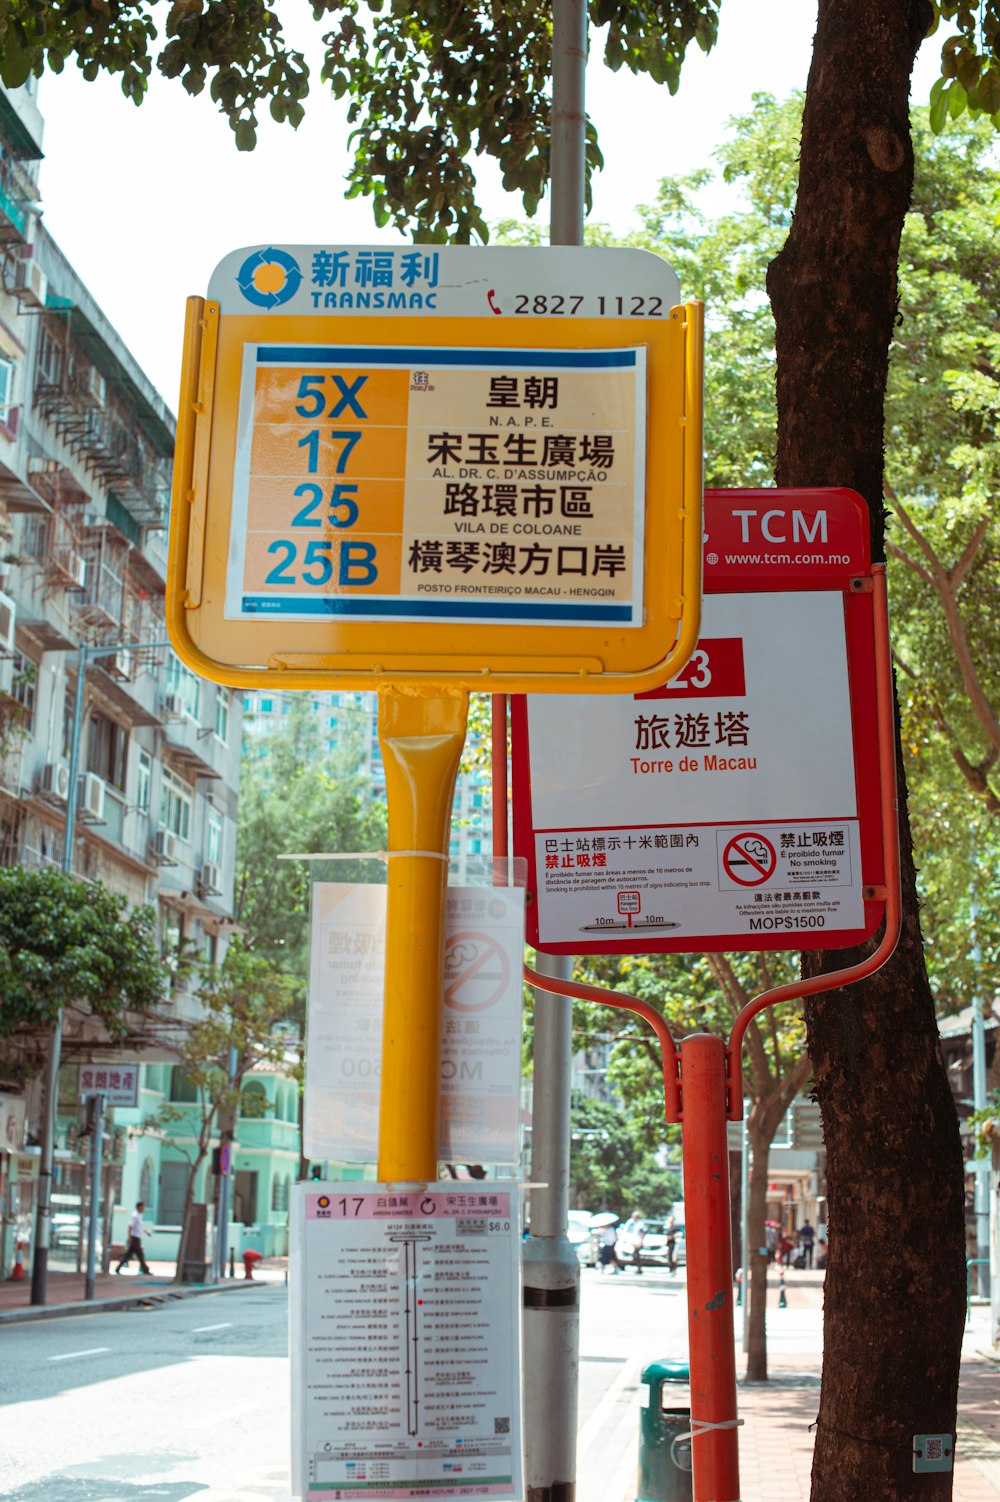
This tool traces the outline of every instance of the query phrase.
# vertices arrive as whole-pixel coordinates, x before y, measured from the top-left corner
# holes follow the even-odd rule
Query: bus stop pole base
[[[443,1005],[443,956],[452,802],[466,731],[469,696],[463,692],[404,690],[386,687],[379,693],[379,737],[386,773],[389,834],[387,917],[378,1160],[378,1180],[392,1183],[433,1181],[437,1174],[441,1017]]]
[[[733,1303],[733,1277],[727,1122],[726,1051],[722,1038],[697,1033],[680,1041],[684,1168],[693,1480],[693,1502],[740,1502]]]

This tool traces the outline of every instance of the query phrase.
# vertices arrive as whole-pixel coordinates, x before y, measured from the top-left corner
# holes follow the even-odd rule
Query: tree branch
[[[941,601],[947,630],[963,685],[976,718],[992,746],[1000,750],[1000,724],[982,684],[972,657],[963,616],[957,600],[957,588],[972,562],[985,534],[986,523],[978,523],[961,557],[952,570],[946,570],[929,542],[909,516],[904,506],[886,485],[886,492],[899,519],[928,561],[930,578],[921,570],[916,571],[931,584]]]

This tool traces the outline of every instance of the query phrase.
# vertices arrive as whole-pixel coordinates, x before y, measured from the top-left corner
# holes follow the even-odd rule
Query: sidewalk
[[[823,1273],[789,1271],[785,1278],[787,1309],[777,1308],[781,1285],[774,1270],[769,1278],[768,1316],[769,1380],[765,1385],[738,1381],[738,1409],[744,1423],[740,1430],[741,1491],[744,1502],[808,1502],[814,1438],[811,1429],[819,1410],[822,1339]],[[1000,1360],[989,1355],[989,1308],[981,1305],[972,1307],[972,1320],[966,1326],[961,1365],[953,1502],[995,1502],[1000,1496]],[[737,1370],[745,1369],[745,1360],[738,1348]],[[741,1310],[737,1310],[738,1339],[741,1332]],[[807,1333],[814,1329],[817,1337],[811,1342]]]
[[[120,1310],[178,1298],[250,1287],[266,1283],[286,1283],[288,1257],[274,1257],[257,1264],[252,1281],[245,1280],[241,1267],[235,1278],[216,1283],[176,1283],[174,1263],[150,1262],[150,1276],[141,1275],[135,1266],[129,1266],[120,1275],[99,1273],[95,1276],[94,1300],[84,1300],[85,1274],[50,1266],[47,1281],[47,1303],[42,1306],[31,1305],[30,1268],[25,1279],[0,1281],[0,1325],[27,1321],[87,1314],[100,1310]]]
[[[771,1271],[768,1282],[768,1383],[750,1383],[739,1377],[747,1365],[742,1350],[742,1307],[736,1310],[740,1477],[742,1502],[809,1502],[814,1440],[811,1427],[818,1415],[821,1377],[823,1273],[788,1271],[785,1278],[786,1308],[779,1308],[781,1285],[777,1269]],[[988,1355],[989,1309],[976,1305],[963,1342],[953,1502],[996,1502],[1000,1497],[1000,1361]],[[578,1502],[635,1502],[638,1462],[641,1360],[627,1362],[588,1422],[581,1428],[577,1453]]]

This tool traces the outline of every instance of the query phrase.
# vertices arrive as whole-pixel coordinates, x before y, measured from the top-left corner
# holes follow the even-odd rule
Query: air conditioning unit
[[[164,695],[163,707],[165,715],[168,719],[179,719],[183,717],[184,711],[184,706],[182,698],[179,694],[171,692]]]
[[[22,305],[40,308],[45,306],[47,286],[46,274],[32,257],[22,257],[15,264],[14,295]]]
[[[205,862],[202,867],[201,874],[201,887],[204,895],[222,895],[221,872],[219,866],[212,862]]]
[[[16,605],[13,599],[0,591],[0,651],[11,652],[15,650]]]
[[[104,817],[105,783],[98,775],[88,772],[81,778],[79,805],[81,818],[94,822],[102,822]]]
[[[171,830],[161,829],[156,832],[154,843],[154,857],[157,863],[163,865],[177,865],[177,850],[178,838]]]
[[[65,803],[68,799],[70,780],[69,768],[64,762],[53,762],[45,765],[42,776],[41,789],[43,795],[50,799]]]
[[[123,681],[130,681],[132,677],[132,656],[128,649],[122,649],[106,660],[109,673],[114,677]]]

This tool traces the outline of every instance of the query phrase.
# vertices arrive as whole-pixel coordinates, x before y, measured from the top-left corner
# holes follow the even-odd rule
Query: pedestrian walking
[[[806,1218],[799,1230],[799,1245],[804,1254],[804,1264],[806,1268],[811,1269],[813,1265],[813,1260],[815,1236],[815,1230]]]
[[[668,1271],[672,1273],[676,1270],[676,1252],[677,1230],[675,1217],[671,1214],[666,1221],[666,1246]]]
[[[636,1210],[630,1217],[620,1231],[616,1245],[616,1260],[630,1259],[637,1274],[642,1274],[641,1251],[644,1239],[644,1224],[640,1214]]]
[[[617,1234],[614,1225],[608,1225],[601,1231],[599,1254],[602,1274],[609,1269],[616,1274],[621,1271],[617,1260],[616,1251]]]
[[[153,1234],[143,1226],[144,1201],[140,1200],[130,1218],[128,1228],[128,1240],[125,1253],[114,1271],[119,1275],[134,1255],[138,1258],[140,1274],[150,1275],[150,1268],[146,1262],[143,1245],[143,1237]]]

